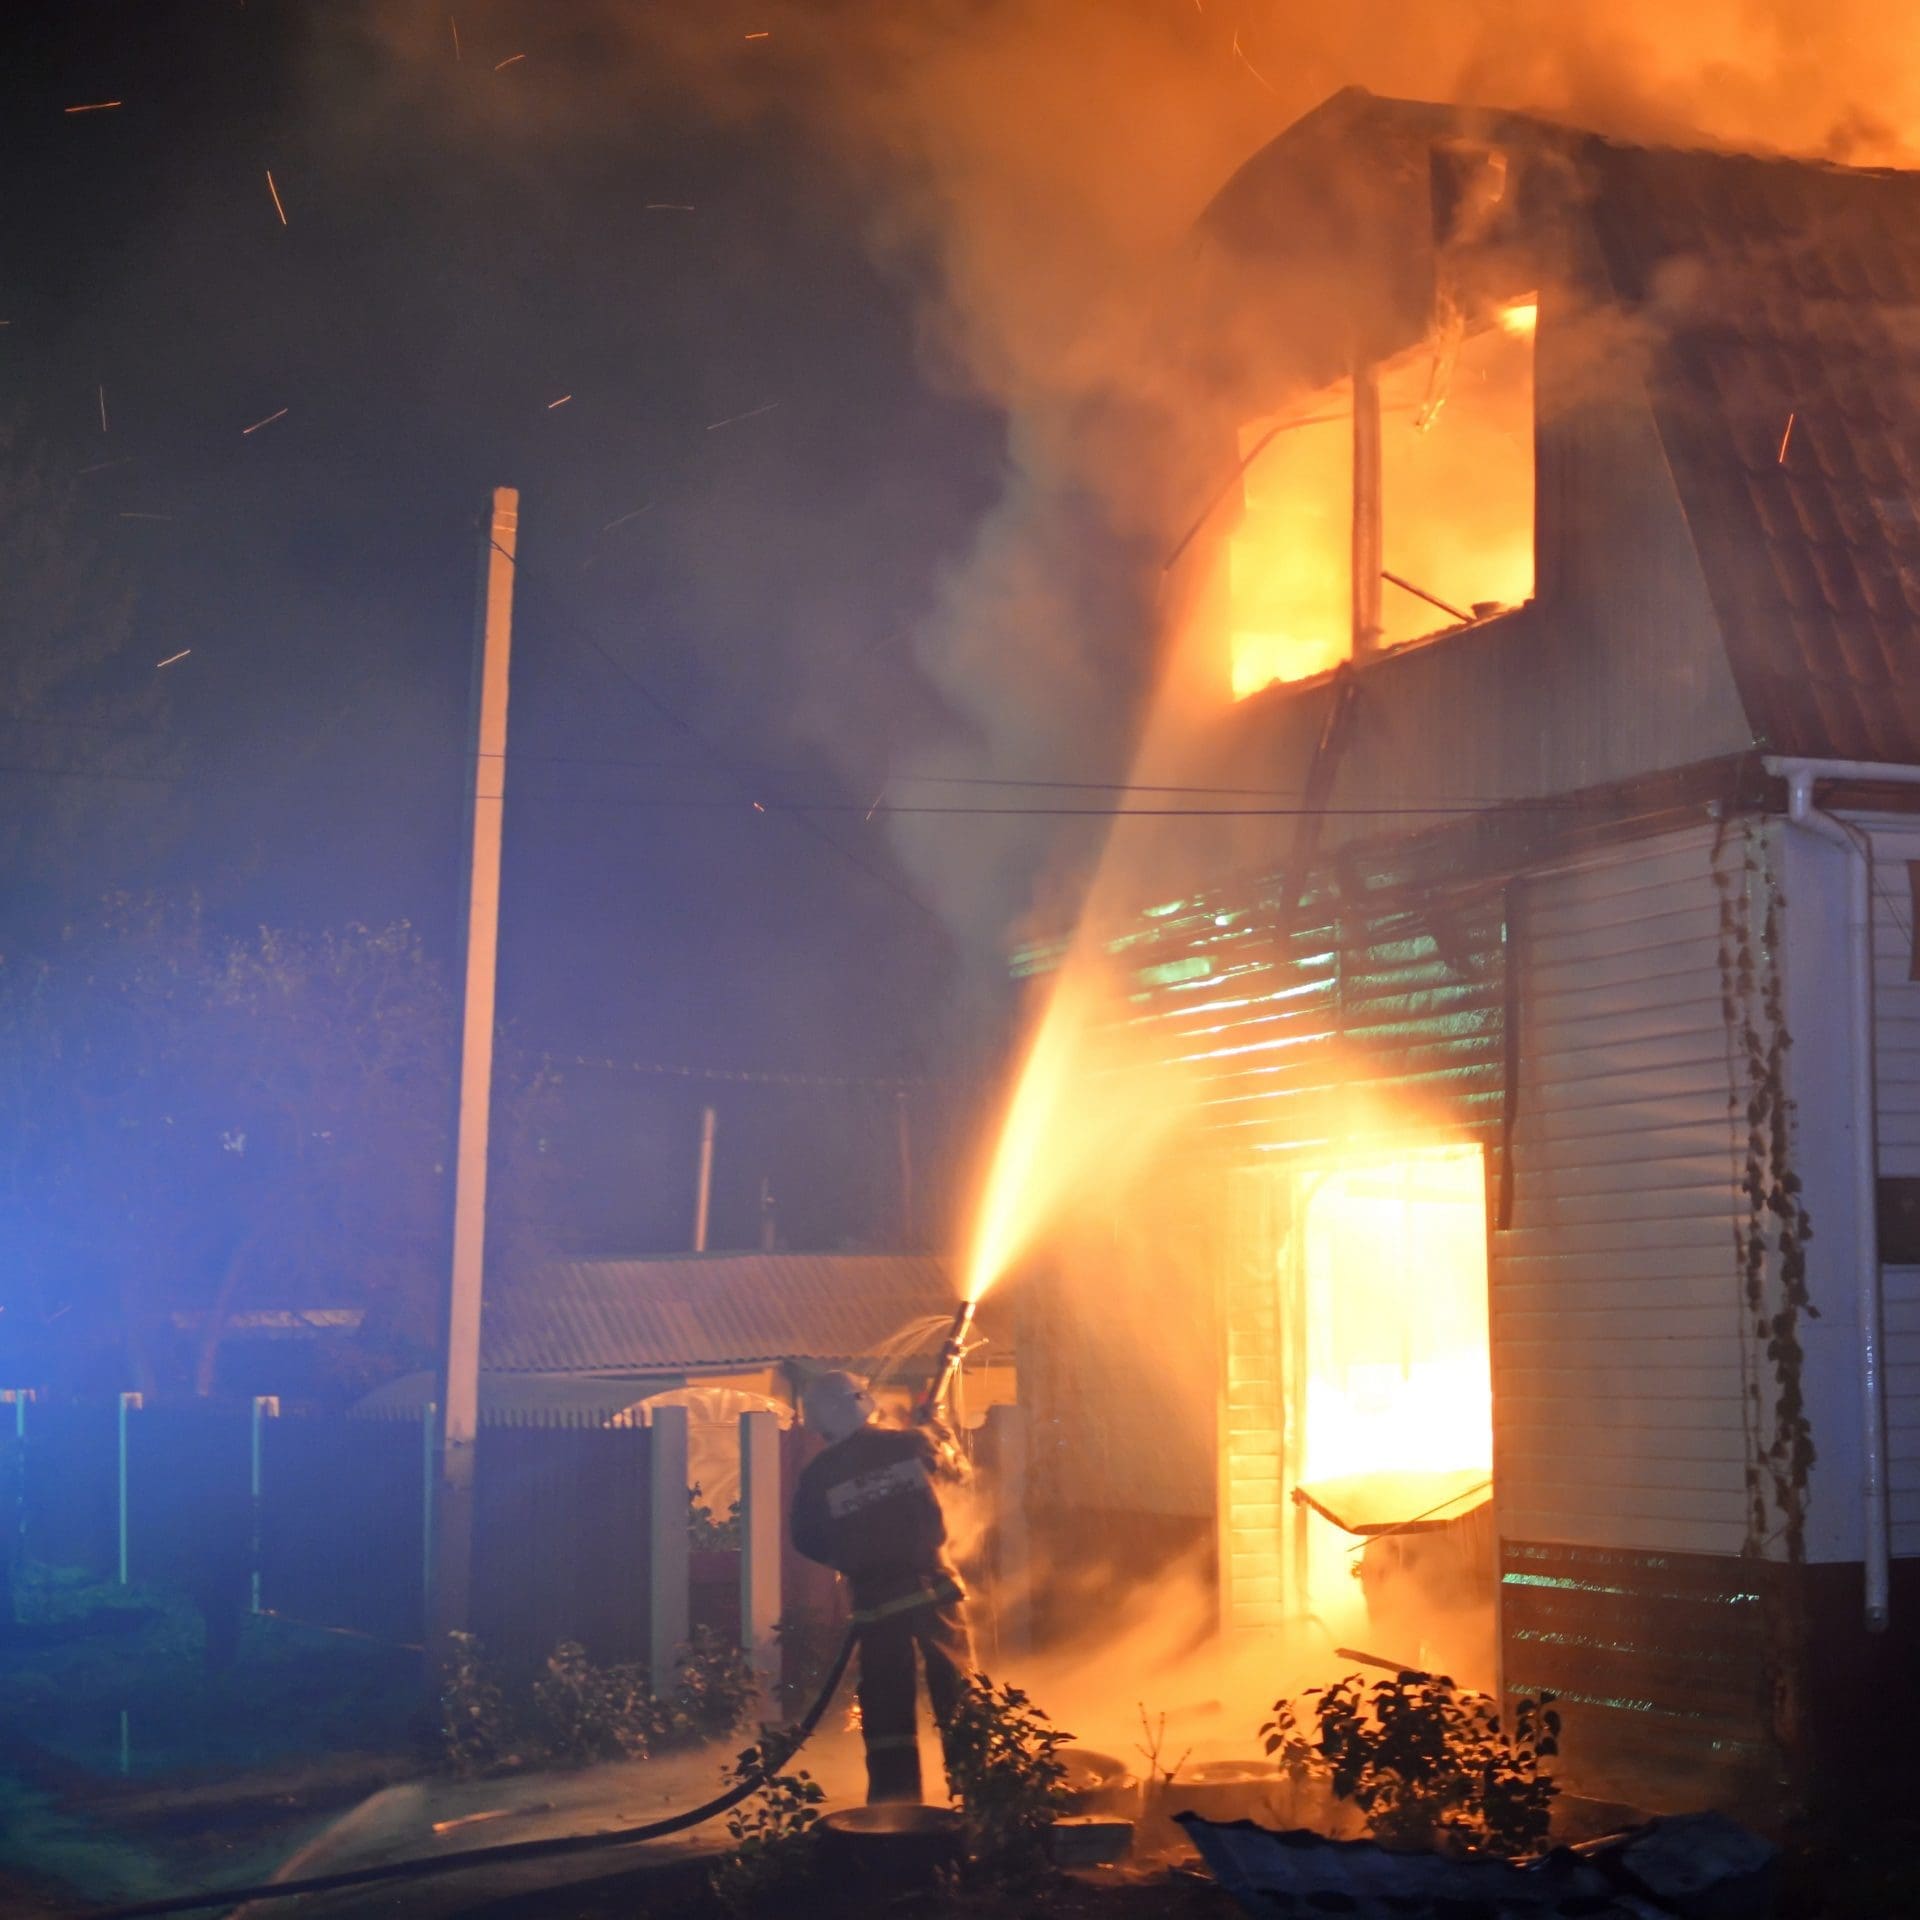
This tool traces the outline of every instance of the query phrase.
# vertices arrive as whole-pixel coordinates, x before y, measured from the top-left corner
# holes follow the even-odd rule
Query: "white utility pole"
[[[483,596],[474,665],[474,749],[464,1005],[455,1170],[454,1228],[441,1440],[437,1565],[431,1626],[435,1653],[444,1652],[446,1633],[468,1629],[474,1511],[474,1477],[495,1007],[512,608],[518,517],[518,492],[498,487],[493,493],[482,561]]]
[[[696,1177],[695,1209],[691,1250],[697,1253],[707,1252],[711,1189],[717,1121],[716,1109],[709,1105],[702,1110],[699,1149]]]

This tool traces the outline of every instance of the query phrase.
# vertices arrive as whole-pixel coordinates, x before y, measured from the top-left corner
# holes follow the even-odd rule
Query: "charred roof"
[[[1214,344],[1227,377],[1264,388],[1336,378],[1355,352],[1395,352],[1430,328],[1441,288],[1469,312],[1540,286],[1543,328],[1574,310],[1611,316],[1647,398],[1756,745],[1810,755],[1920,762],[1920,175],[1729,152],[1631,145],[1528,116],[1386,100],[1348,89],[1257,153],[1218,195],[1200,222],[1210,287],[1236,282],[1235,311],[1257,315]]]

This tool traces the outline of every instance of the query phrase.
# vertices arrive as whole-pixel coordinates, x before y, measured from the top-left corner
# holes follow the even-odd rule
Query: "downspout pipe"
[[[1885,1631],[1889,1623],[1890,1523],[1887,1486],[1883,1287],[1877,1224],[1878,1155],[1875,1040],[1875,988],[1872,925],[1872,843],[1868,834],[1814,805],[1815,780],[1849,780],[1920,786],[1920,767],[1853,761],[1808,760],[1767,757],[1766,770],[1788,783],[1788,822],[1801,831],[1840,847],[1848,861],[1847,948],[1849,1000],[1849,1055],[1854,1181],[1856,1293],[1861,1384],[1862,1496],[1864,1512],[1865,1627],[1871,1634]]]

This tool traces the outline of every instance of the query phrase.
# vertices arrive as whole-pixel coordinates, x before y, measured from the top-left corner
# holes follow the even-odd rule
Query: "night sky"
[[[162,774],[105,780],[125,742],[74,721],[6,720],[7,804],[29,810],[74,787],[100,795],[99,867],[71,884],[194,887],[222,924],[410,921],[453,959],[478,518],[493,485],[522,490],[500,1008],[512,1048],[764,1071],[915,1076],[952,1071],[954,948],[863,814],[898,748],[946,724],[912,660],[910,629],[999,485],[1005,423],[921,371],[910,269],[874,267],[860,185],[773,119],[719,119],[664,73],[651,78],[566,8],[301,6],[225,0],[10,9],[0,252],[0,421],[53,469],[81,473],[85,528],[133,594],[136,641],[104,706],[166,736]],[[712,1084],[572,1072],[566,1150],[582,1180],[572,1239],[671,1245],[682,1230],[694,1111]],[[760,1172],[773,1172],[797,1242],[872,1231],[845,1144],[795,1153],[795,1108],[722,1087],[721,1240],[746,1238]],[[749,806],[752,791],[854,807],[802,822]],[[742,38],[738,59],[779,57]]]

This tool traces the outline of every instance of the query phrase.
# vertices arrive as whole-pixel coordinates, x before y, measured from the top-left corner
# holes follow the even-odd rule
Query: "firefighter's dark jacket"
[[[942,1470],[935,1444],[921,1431],[866,1427],[827,1448],[802,1470],[790,1517],[793,1543],[798,1553],[848,1576],[855,1610],[885,1605],[930,1577],[953,1580],[953,1569],[945,1554],[946,1525],[935,1483]]]

